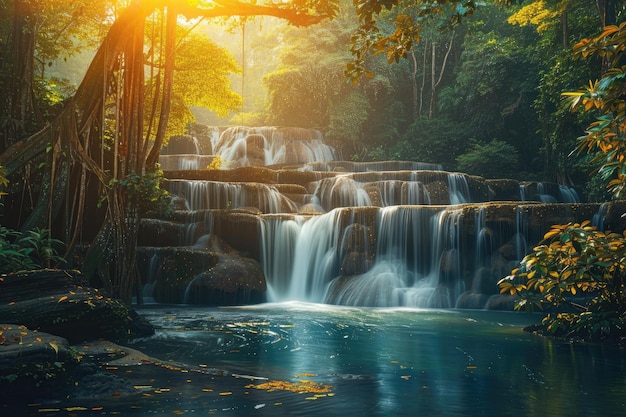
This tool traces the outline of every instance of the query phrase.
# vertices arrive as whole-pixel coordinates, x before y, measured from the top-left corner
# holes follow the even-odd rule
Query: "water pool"
[[[626,413],[626,357],[620,348],[595,345],[577,345],[548,339],[522,332],[524,326],[538,321],[540,317],[521,313],[457,310],[352,308],[300,303],[283,303],[234,308],[210,308],[179,306],[147,306],[138,310],[158,328],[154,337],[133,342],[130,346],[160,360],[160,367],[151,364],[103,369],[128,379],[137,389],[137,395],[115,397],[105,400],[63,399],[8,409],[16,415],[77,415],[171,416],[175,415],[372,417],[377,416],[568,416],[620,416]],[[226,372],[209,371],[215,368]]]

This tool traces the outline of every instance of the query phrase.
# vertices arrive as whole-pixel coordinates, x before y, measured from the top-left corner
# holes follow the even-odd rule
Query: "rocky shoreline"
[[[50,397],[81,398],[99,396],[105,398],[114,395],[131,395],[137,391],[124,379],[110,373],[102,372],[102,366],[108,362],[131,356],[132,360],[140,360],[142,354],[114,343],[152,335],[155,331],[149,323],[121,301],[104,296],[96,289],[88,286],[85,277],[78,271],[52,270],[38,270],[0,276],[0,324],[0,349],[0,403],[8,403]]]

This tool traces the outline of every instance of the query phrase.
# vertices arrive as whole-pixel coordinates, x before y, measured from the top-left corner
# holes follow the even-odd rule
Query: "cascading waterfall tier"
[[[382,306],[482,308],[499,300],[497,281],[508,274],[518,261],[527,240],[535,240],[557,220],[581,221],[597,211],[597,205],[533,204],[521,206],[515,203],[482,203],[451,206],[411,206],[340,208],[323,215],[308,218],[301,216],[264,216],[261,224],[262,262],[268,285],[268,298],[273,301],[292,300],[355,306]]]
[[[145,295],[158,301],[212,304],[292,300],[359,306],[408,306],[412,307],[509,308],[512,300],[498,294],[497,282],[514,268],[552,225],[594,218],[594,223],[599,229],[622,230],[626,228],[621,214],[626,211],[622,202],[603,204],[580,204],[574,190],[554,184],[498,179],[490,180],[461,173],[443,171],[440,165],[406,161],[356,162],[336,160],[336,152],[324,142],[319,130],[269,127],[251,128],[213,128],[197,125],[190,135],[171,141],[161,160],[169,192],[177,197],[177,210],[172,218],[142,220],[139,268],[146,290]],[[218,156],[220,164],[208,165]]]

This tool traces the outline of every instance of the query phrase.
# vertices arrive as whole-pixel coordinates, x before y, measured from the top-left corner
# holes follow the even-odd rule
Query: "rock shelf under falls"
[[[276,149],[297,143],[296,149],[308,149],[323,145],[323,150],[311,152],[317,158],[335,155],[324,145],[319,132],[273,128],[237,129],[217,134],[215,129],[203,129],[212,135],[181,139],[183,153],[176,154],[176,141],[170,142],[170,152],[162,157],[165,166],[184,166],[173,160],[189,158],[189,149],[196,149],[195,159],[206,162],[218,155],[201,154],[221,145],[221,155],[227,155],[224,143],[239,143],[236,165],[223,158],[222,169],[166,169],[167,189],[176,197],[177,212],[167,218],[145,219],[142,223],[138,264],[144,285],[143,298],[163,303],[242,304],[266,301],[298,300],[342,305],[483,308],[510,308],[512,300],[498,294],[497,282],[514,268],[552,225],[591,219],[599,229],[624,230],[624,203],[582,204],[573,190],[556,184],[517,181],[508,179],[489,180],[465,174],[445,172],[437,165],[403,161],[365,163],[331,160],[307,160],[300,151]],[[286,156],[278,163],[274,157],[260,157],[262,151]],[[257,157],[245,156],[250,149]]]

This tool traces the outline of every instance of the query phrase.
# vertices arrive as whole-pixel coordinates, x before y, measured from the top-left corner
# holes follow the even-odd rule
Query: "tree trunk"
[[[0,153],[36,130],[40,120],[36,107],[33,90],[34,72],[34,58],[36,31],[37,25],[33,2],[25,0],[14,0],[12,30],[7,47],[7,60],[9,67],[6,73],[1,73],[0,84],[5,92],[0,100]]]
[[[432,119],[434,112],[434,105],[436,90],[435,92],[436,87],[436,83],[435,81],[436,77],[435,73],[436,69],[436,44],[434,41],[431,46],[431,86],[430,97],[428,119]]]
[[[450,40],[442,62],[440,70],[438,76],[436,76],[436,63],[435,44],[433,41],[432,50],[432,61],[431,65],[432,69],[431,74],[431,97],[429,111],[429,118],[432,118],[434,114],[434,107],[437,90],[437,88],[441,82],[447,66],[447,62],[453,47],[455,33],[456,32],[452,31]]]
[[[424,49],[422,67],[423,68],[422,75],[422,80],[420,88],[419,107],[418,115],[421,116],[423,111],[424,99],[424,93],[427,75],[426,67],[428,46],[428,41],[424,41]]]
[[[569,41],[568,22],[567,9],[563,9],[561,13],[561,29],[562,41],[562,45],[564,49],[569,49]]]
[[[596,0],[596,3],[602,27],[616,24],[616,5],[614,0]]]
[[[167,10],[165,50],[165,63],[160,115],[154,144],[146,160],[146,168],[154,171],[158,158],[165,136],[170,108],[175,62],[176,36],[176,24],[177,14],[171,7]]]
[[[412,60],[412,71],[411,75],[413,98],[413,121],[417,120],[419,116],[418,97],[418,93],[417,74],[418,68],[416,56],[415,52],[415,48],[411,48],[410,52]]]

